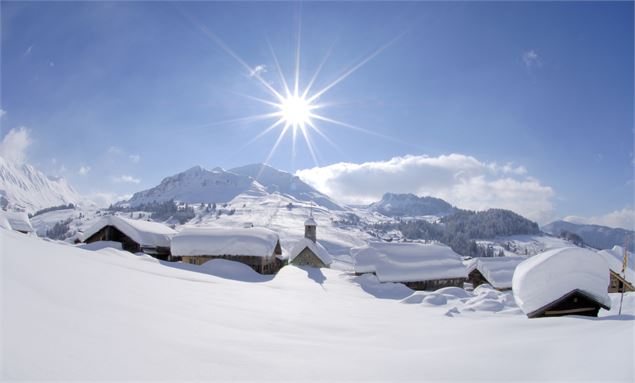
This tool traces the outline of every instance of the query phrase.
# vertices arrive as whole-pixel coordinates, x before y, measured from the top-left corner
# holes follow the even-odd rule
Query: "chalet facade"
[[[472,287],[475,288],[482,284],[489,284],[495,289],[502,291],[511,290],[512,286],[512,281],[514,272],[517,266],[527,258],[525,257],[508,257],[486,257],[474,258],[464,262],[466,266],[468,274],[467,282],[472,284]]]
[[[197,265],[201,265],[209,260],[218,259],[224,259],[239,262],[247,265],[260,274],[275,274],[284,264],[282,257],[282,251],[278,235],[273,231],[263,228],[221,228],[198,227],[185,229],[172,238],[171,251],[174,256],[179,256],[182,262]]]
[[[179,260],[171,255],[170,248],[170,241],[172,236],[176,234],[176,231],[162,224],[154,222],[135,220],[118,216],[106,216],[101,219],[94,225],[83,233],[83,243],[92,243],[100,241],[111,241],[121,243],[122,249],[134,253],[142,252],[161,260],[172,261]]]
[[[314,219],[311,217],[305,221],[305,236],[294,245],[289,257],[289,263],[296,266],[306,266],[318,268],[328,268],[332,261],[332,258],[325,248],[317,241],[317,224]]]
[[[609,311],[610,307],[581,290],[576,289],[556,300],[527,314],[528,318],[553,317],[571,315],[576,315],[597,317],[600,309],[603,308]]]
[[[630,292],[635,291],[635,272],[633,268],[635,259],[633,259],[633,254],[626,254],[628,258],[627,267],[622,271],[625,250],[622,246],[615,246],[611,249],[603,250],[597,253],[602,256],[609,266],[610,278],[610,282],[608,288],[608,292],[611,293]]]
[[[462,264],[460,256],[446,246],[437,244],[379,242],[352,249],[351,255],[355,263],[355,273],[359,275],[367,273],[373,273],[380,282],[393,282],[402,283],[415,290],[435,290],[445,287],[462,287],[467,278],[467,268]]]
[[[610,283],[608,288],[608,292],[611,293],[632,292],[635,291],[635,288],[631,282],[627,280],[625,276],[618,272],[610,269]]]

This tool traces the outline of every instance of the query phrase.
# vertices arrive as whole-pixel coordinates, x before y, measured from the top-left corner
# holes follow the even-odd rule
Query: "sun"
[[[296,128],[298,127],[304,129],[307,125],[311,124],[311,110],[316,107],[307,99],[298,95],[290,95],[283,99],[278,106],[280,110],[279,114],[285,124]]]
[[[192,21],[205,36],[230,56],[245,70],[247,77],[255,79],[268,94],[266,98],[257,97],[251,94],[242,94],[247,98],[260,102],[272,108],[271,112],[206,124],[205,126],[243,121],[254,122],[262,120],[274,120],[269,126],[265,127],[241,147],[238,152],[277,128],[280,132],[263,163],[267,164],[288,132],[291,133],[292,154],[295,159],[296,152],[296,137],[302,137],[316,166],[319,165],[317,153],[312,136],[316,134],[338,151],[343,152],[334,141],[328,137],[319,125],[328,124],[379,137],[386,140],[394,141],[394,138],[324,116],[324,109],[334,104],[320,101],[325,94],[399,39],[399,35],[358,61],[345,68],[336,78],[316,90],[312,87],[318,83],[318,76],[328,60],[335,43],[333,43],[322,60],[316,67],[310,79],[302,81],[300,73],[301,17],[299,16],[297,25],[295,58],[293,76],[285,76],[271,43],[267,41],[275,69],[279,78],[279,82],[264,78],[268,66],[263,64],[251,66],[206,26],[191,16]]]

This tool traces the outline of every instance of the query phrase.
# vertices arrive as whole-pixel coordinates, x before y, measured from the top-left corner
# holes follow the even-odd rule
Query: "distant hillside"
[[[584,242],[588,245],[600,249],[611,249],[614,245],[623,246],[628,236],[628,249],[635,252],[635,231],[618,228],[613,228],[597,225],[577,224],[560,220],[551,223],[542,227],[542,230],[553,235],[559,236],[564,231],[573,233],[581,237]]]
[[[459,254],[467,256],[494,256],[489,250],[478,246],[476,240],[493,239],[497,237],[505,237],[517,235],[536,235],[541,233],[537,223],[531,221],[509,210],[493,209],[478,212],[456,209],[455,212],[442,218],[439,223],[434,223],[421,219],[405,220],[394,223],[385,223],[373,225],[374,229],[386,232],[393,230],[399,230],[406,239],[414,240],[418,239],[429,240],[436,240],[446,244]]]
[[[427,196],[423,197],[419,197],[413,194],[403,194],[385,193],[381,200],[370,205],[368,209],[390,217],[411,217],[432,215],[437,216],[444,216],[454,212],[456,210],[452,205],[441,199]]]

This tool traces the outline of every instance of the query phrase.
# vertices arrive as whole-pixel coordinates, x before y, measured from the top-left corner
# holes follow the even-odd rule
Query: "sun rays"
[[[317,135],[341,153],[341,149],[328,137],[323,128],[324,125],[330,125],[385,138],[392,139],[378,133],[340,121],[325,115],[326,104],[318,102],[330,90],[355,72],[395,42],[400,36],[391,40],[342,71],[333,81],[314,91],[320,75],[332,53],[335,43],[331,45],[313,73],[304,84],[301,75],[301,45],[302,24],[299,15],[296,30],[296,40],[293,64],[293,73],[286,77],[272,43],[267,38],[267,43],[275,71],[278,77],[277,84],[264,78],[266,71],[263,65],[250,65],[208,28],[189,15],[185,15],[207,38],[236,61],[246,73],[248,77],[254,80],[265,90],[269,97],[264,98],[246,94],[240,95],[263,104],[272,109],[267,113],[237,118],[228,121],[252,122],[262,126],[262,130],[241,147],[240,151],[275,130],[279,130],[278,136],[263,163],[267,164],[280,146],[287,134],[291,134],[291,146],[293,159],[296,155],[296,142],[299,138],[303,140],[314,163],[319,166],[318,156],[312,135]],[[264,120],[271,120],[271,123],[261,124]],[[220,123],[207,124],[216,125]]]

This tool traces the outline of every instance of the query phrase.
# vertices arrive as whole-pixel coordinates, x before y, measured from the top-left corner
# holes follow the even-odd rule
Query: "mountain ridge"
[[[0,156],[0,207],[13,210],[22,210],[29,213],[33,213],[41,209],[53,206],[82,203],[84,200],[63,177],[48,176],[33,166],[28,164],[20,164],[9,161]]]
[[[226,170],[218,167],[209,170],[199,165],[194,166],[174,175],[166,177],[155,187],[134,193],[129,200],[120,202],[135,206],[155,202],[163,202],[171,199],[189,203],[225,203],[230,201],[241,194],[260,195],[278,193],[291,196],[298,200],[311,201],[332,210],[346,210],[343,206],[338,204],[330,198],[302,181],[296,176],[263,164],[252,164]]]

